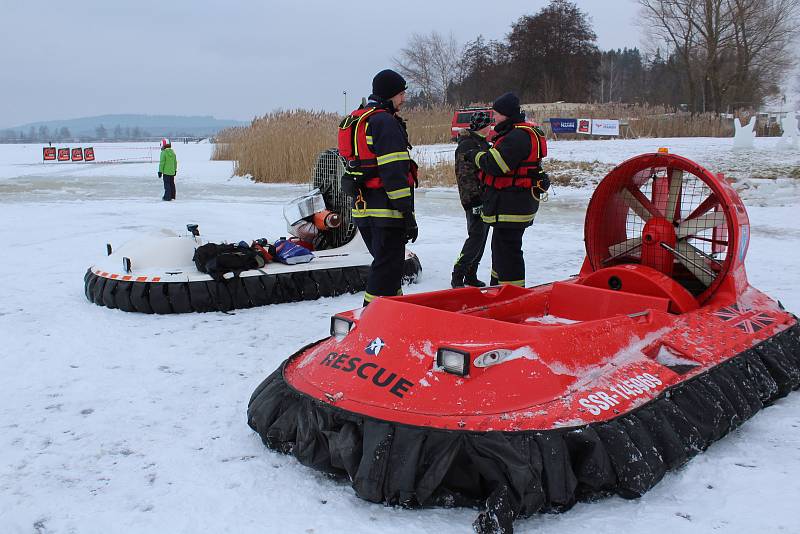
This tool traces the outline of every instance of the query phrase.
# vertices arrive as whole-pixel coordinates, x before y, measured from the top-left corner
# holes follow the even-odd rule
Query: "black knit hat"
[[[508,117],[515,117],[520,115],[520,102],[518,97],[512,92],[507,92],[495,100],[493,104],[492,109]]]
[[[380,72],[373,78],[372,85],[372,94],[386,100],[391,98],[407,89],[406,80],[398,73],[390,69],[385,69]]]
[[[474,131],[478,131],[490,125],[492,120],[488,112],[484,111],[477,111],[472,114],[470,121],[469,130]]]

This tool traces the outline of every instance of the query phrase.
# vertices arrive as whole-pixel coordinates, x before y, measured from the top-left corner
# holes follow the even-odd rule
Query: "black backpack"
[[[198,270],[209,275],[216,281],[222,281],[225,274],[231,272],[236,277],[243,271],[260,268],[265,265],[263,257],[257,252],[248,247],[242,247],[237,245],[208,243],[197,248],[194,253],[193,260]]]

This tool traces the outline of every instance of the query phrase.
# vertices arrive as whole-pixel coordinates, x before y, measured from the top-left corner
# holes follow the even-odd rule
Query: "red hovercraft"
[[[542,511],[564,511],[579,501],[613,493],[628,498],[640,497],[663,477],[774,401],[800,386],[800,329],[795,318],[776,301],[748,285],[744,264],[749,238],[749,220],[741,199],[726,181],[684,157],[662,153],[638,155],[618,166],[599,184],[589,204],[585,224],[586,259],[577,277],[530,288],[510,286],[457,289],[378,299],[365,308],[334,315],[330,337],[302,348],[256,388],[248,407],[248,422],[269,448],[294,455],[303,465],[348,478],[359,498],[403,506],[467,506],[483,508],[473,526],[479,532],[511,532],[514,519]]]

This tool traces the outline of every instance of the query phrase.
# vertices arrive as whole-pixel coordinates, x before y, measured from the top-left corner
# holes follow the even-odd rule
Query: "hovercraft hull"
[[[685,158],[662,152],[638,156],[619,165],[600,182],[588,206],[584,234],[587,255],[579,276],[532,288],[510,287],[468,288],[377,299],[365,308],[338,314],[331,319],[331,337],[312,344],[291,357],[256,389],[248,407],[248,422],[269,448],[292,454],[305,465],[348,478],[358,496],[371,501],[408,506],[476,506],[484,508],[474,525],[479,532],[510,533],[514,519],[542,511],[562,511],[578,501],[612,493],[632,499],[646,493],[670,470],[681,465],[764,408],[800,385],[800,327],[796,318],[774,300],[748,285],[744,262],[750,239],[749,219],[740,197],[727,181]]]
[[[479,507],[484,510],[474,525],[481,532],[512,532],[512,520],[539,512],[565,511],[580,501],[614,493],[626,498],[638,498],[659,482],[668,470],[674,470],[800,384],[800,328],[796,323],[772,337],[683,382],[665,390],[645,404],[606,420],[579,426],[542,430],[496,431],[451,430],[412,425],[367,416],[342,409],[297,390],[284,377],[285,368],[315,345],[302,349],[265,380],[252,395],[248,409],[248,422],[269,448],[295,456],[303,465],[349,480],[357,496],[369,501],[404,506]]]
[[[88,269],[84,278],[85,296],[89,301],[101,306],[122,311],[161,314],[224,311],[274,304],[312,300],[365,290],[371,257],[357,233],[351,242],[339,248],[320,251],[312,262],[297,265],[269,264],[261,269],[242,272],[237,276],[218,281],[196,269],[191,257],[198,243],[191,237],[157,237],[122,247]],[[421,272],[421,265],[416,255],[407,250],[403,278],[404,283],[414,283]],[[122,270],[125,264],[122,258],[130,258],[131,271]]]

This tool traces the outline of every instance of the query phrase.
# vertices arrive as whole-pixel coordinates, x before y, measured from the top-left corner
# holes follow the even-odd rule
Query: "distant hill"
[[[8,128],[0,128],[0,130],[19,132],[26,135],[32,127],[38,134],[40,128],[46,128],[51,132],[56,132],[64,128],[68,129],[72,137],[102,137],[110,139],[121,137],[130,137],[131,130],[138,129],[139,135],[154,136],[183,136],[206,137],[215,135],[219,130],[229,127],[249,124],[249,122],[230,120],[217,119],[211,116],[183,116],[161,115],[125,114],[112,114],[63,120],[43,121],[30,123]],[[98,136],[98,131],[102,125],[106,135]]]

